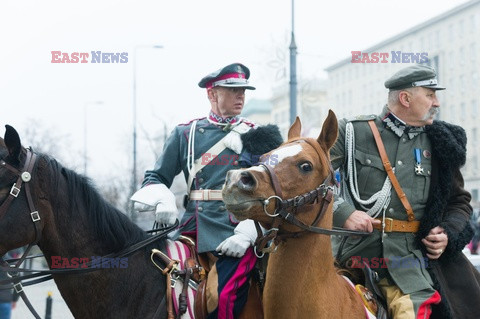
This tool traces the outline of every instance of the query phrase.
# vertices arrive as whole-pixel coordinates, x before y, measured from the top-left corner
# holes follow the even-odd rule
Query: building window
[[[448,31],[449,41],[452,42],[454,41],[454,28],[453,24],[450,24],[448,27]]]
[[[479,199],[479,193],[478,189],[472,189],[472,200],[474,201],[478,201]]]
[[[454,84],[455,82],[453,78],[454,77],[450,78],[449,83],[448,92],[447,92],[451,97],[451,95],[455,95],[455,86]]]
[[[454,67],[454,51],[450,51],[449,54],[449,59],[448,64],[450,67],[450,69],[453,69]]]
[[[474,100],[472,100],[472,117],[475,118],[478,116],[478,107],[477,102],[474,98]]]
[[[475,15],[471,15],[470,18],[470,32],[472,33],[476,31],[477,31],[476,28],[476,19]]]
[[[457,113],[454,105],[451,105],[450,108],[450,119],[452,122],[456,122],[456,115]]]
[[[473,128],[472,130],[472,134],[471,139],[472,137],[472,142],[475,144],[477,141],[477,128]]]
[[[475,62],[476,58],[476,45],[475,43],[471,43],[470,48],[470,58],[472,62]]]
[[[463,19],[459,21],[459,36],[461,39],[464,35],[465,30],[464,29],[464,21]]]
[[[463,93],[465,92],[465,79],[464,75],[460,75],[459,80],[459,82],[460,92]]]
[[[462,102],[461,105],[461,110],[460,108],[461,115],[461,119],[466,119],[466,106],[464,102]]]
[[[463,45],[461,48],[460,46],[459,53],[459,59],[460,65],[464,65],[465,61],[465,51]]]

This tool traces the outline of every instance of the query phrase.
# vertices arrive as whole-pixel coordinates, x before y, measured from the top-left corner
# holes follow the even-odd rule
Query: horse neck
[[[275,262],[282,263],[281,267],[275,268],[287,272],[292,271],[297,272],[299,262],[304,268],[322,269],[322,274],[328,275],[335,272],[333,253],[332,253],[330,236],[306,231],[297,238],[288,238],[283,242],[280,243],[276,253],[271,255],[271,259]],[[331,205],[327,209],[324,216],[316,226],[327,229],[332,228],[332,209]],[[317,211],[321,208],[316,204],[314,210]],[[296,261],[294,262],[284,262],[286,261]]]
[[[63,297],[74,316],[78,318],[111,317],[150,317],[155,312],[164,290],[164,279],[162,274],[154,270],[145,256],[144,249],[127,257],[127,268],[104,269],[80,275],[62,275],[53,277]],[[75,214],[67,210],[68,204],[60,200],[53,202],[41,202],[39,206],[44,225],[41,239],[38,245],[44,254],[48,264],[52,269],[52,258],[60,258],[61,265],[66,267],[65,260],[70,264],[74,257],[81,258],[98,258],[113,252],[102,244],[91,230],[93,226],[85,214],[85,208],[82,200],[78,202],[80,206]],[[124,301],[132,298],[139,301],[133,307],[130,303],[127,308]],[[135,290],[129,290],[124,287],[136,287]],[[91,303],[91,299],[101,301]]]
[[[280,244],[276,252],[270,256],[269,263],[271,262],[275,272],[279,271],[283,273],[282,275],[294,276],[300,272],[304,271],[316,273],[321,269],[320,274],[314,276],[316,280],[322,281],[327,280],[330,275],[335,273],[334,262],[331,246],[330,237],[325,235],[319,234],[309,233],[298,238],[290,238]]]
[[[93,226],[89,224],[85,215],[79,214],[70,214],[65,207],[69,207],[64,203],[59,202],[52,206],[48,205],[49,213],[43,214],[46,210],[39,210],[44,219],[44,228],[40,242],[38,244],[45,256],[60,256],[68,258],[77,257],[90,257],[94,255],[100,255],[104,253],[103,249],[98,241],[89,229]]]

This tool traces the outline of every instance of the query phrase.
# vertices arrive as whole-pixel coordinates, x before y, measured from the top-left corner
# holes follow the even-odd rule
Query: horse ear
[[[20,138],[17,132],[13,127],[9,125],[5,125],[6,129],[6,131],[4,137],[5,144],[8,150],[9,154],[10,157],[16,161],[19,162],[20,158],[21,144]]]
[[[337,139],[338,135],[338,124],[337,119],[335,113],[331,110],[329,110],[329,114],[323,124],[321,132],[317,140],[319,144],[323,147],[328,151],[333,146]]]
[[[294,122],[291,126],[288,132],[288,140],[293,139],[291,138],[296,138],[300,137],[301,131],[301,122],[299,117],[297,116]]]

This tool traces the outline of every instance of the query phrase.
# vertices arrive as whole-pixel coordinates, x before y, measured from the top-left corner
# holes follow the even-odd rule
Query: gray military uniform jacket
[[[409,132],[400,132],[400,136],[384,124],[383,120],[389,112],[386,106],[380,116],[362,116],[352,120],[355,134],[355,159],[357,167],[358,189],[362,199],[367,199],[379,190],[385,181],[387,175],[378,152],[372,133],[367,121],[374,119],[385,147],[389,160],[395,168],[395,174],[413,209],[416,219],[421,221],[421,230],[417,236],[413,233],[385,233],[382,240],[382,231],[374,230],[373,235],[362,238],[348,237],[341,258],[343,262],[353,256],[367,257],[370,262],[375,257],[382,257],[394,262],[388,268],[382,268],[382,261],[377,265],[373,265],[382,277],[389,275],[400,289],[406,294],[433,287],[434,283],[427,269],[429,261],[422,252],[424,247],[418,243],[432,227],[440,225],[446,228],[449,236],[449,245],[446,250],[447,256],[452,250],[456,252],[467,238],[457,241],[453,240],[468,226],[468,217],[472,210],[469,204],[470,196],[463,188],[463,181],[458,167],[464,164],[465,152],[464,143],[458,156],[464,160],[451,165],[459,182],[454,184],[460,191],[451,192],[451,197],[436,208],[446,211],[430,212],[427,204],[432,197],[432,161],[435,161],[435,152],[432,148],[431,135],[425,131]],[[346,178],[345,126],[348,121],[344,119],[339,122],[339,137],[331,152],[332,166],[342,172],[342,178]],[[334,219],[334,226],[342,227],[347,219],[354,210],[364,210],[357,203],[340,198],[335,202]],[[385,212],[386,217],[401,220],[407,220],[406,212],[394,189],[392,187],[391,200]],[[450,203],[456,206],[453,211],[466,220],[460,220],[454,235],[442,221],[446,220]],[[415,170],[416,158],[415,149],[420,149],[422,170]],[[466,143],[464,131],[460,127],[455,127],[460,133],[452,136],[462,136]],[[339,238],[333,238],[334,250],[338,247]],[[449,179],[449,184],[442,186],[450,193],[448,189],[452,184]],[[450,130],[446,125],[440,124],[442,128]],[[446,141],[451,144],[461,141]],[[351,192],[343,188],[342,192]]]
[[[281,137],[277,127],[272,125],[254,128],[254,124],[243,120],[250,127],[250,131],[242,135],[243,148],[240,155],[227,147],[218,154],[204,154],[214,145],[228,134],[230,130],[225,130],[220,126],[210,123],[205,117],[197,121],[194,139],[194,159],[210,159],[209,165],[204,166],[196,175],[191,188],[193,190],[209,189],[214,190],[221,190],[228,170],[251,166],[257,162],[259,156],[278,146],[281,142]],[[179,230],[183,233],[192,234],[196,232],[197,248],[198,252],[214,251],[221,242],[233,234],[234,229],[238,223],[231,214],[227,211],[223,202],[217,200],[205,201],[189,200],[186,205],[186,210],[180,222]],[[193,121],[187,124],[176,126],[165,143],[162,155],[157,160],[153,170],[146,171],[143,186],[154,183],[162,183],[170,187],[175,176],[183,171],[186,181],[188,181],[189,172],[187,166],[188,140]]]

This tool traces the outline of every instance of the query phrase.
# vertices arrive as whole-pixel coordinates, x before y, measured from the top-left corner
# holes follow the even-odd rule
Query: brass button
[[[203,178],[199,178],[198,181],[199,183],[203,183],[204,181],[204,179]]]
[[[197,173],[197,174],[201,174],[202,173],[202,169],[200,169]]]
[[[389,211],[389,213],[393,214],[394,213],[394,209],[392,208],[390,208]]]
[[[199,128],[199,131],[200,133],[204,133],[204,129],[203,128]]]
[[[226,207],[224,206],[219,206],[218,210],[219,208],[219,211],[225,211],[226,209]]]
[[[202,212],[203,210],[203,208],[202,207],[198,207],[198,212]]]
[[[370,159],[366,159],[366,164],[370,165],[371,164],[371,160]]]
[[[400,159],[397,163],[399,165],[403,165],[403,163]]]

